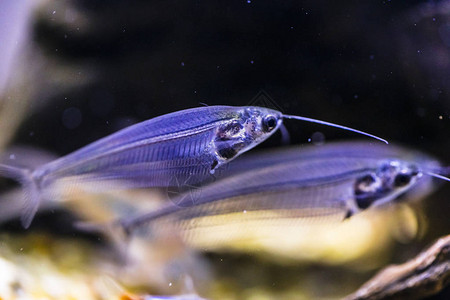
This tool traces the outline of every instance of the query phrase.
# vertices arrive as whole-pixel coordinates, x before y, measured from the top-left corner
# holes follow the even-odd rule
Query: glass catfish
[[[160,116],[131,126],[99,140],[63,157],[34,169],[24,169],[6,165],[0,165],[0,175],[17,180],[23,185],[25,192],[25,205],[22,217],[22,225],[28,227],[42,199],[57,198],[62,197],[62,190],[81,188],[94,191],[101,191],[107,189],[124,188],[165,187],[175,185],[189,185],[202,182],[211,177],[215,170],[267,139],[282,125],[283,118],[296,119],[332,126],[364,134],[385,141],[377,137],[351,128],[322,121],[296,116],[284,115],[279,111],[258,107],[209,106],[184,110]]]
[[[250,169],[234,174],[203,187],[196,193],[187,193],[158,210],[112,223],[112,227],[122,227],[126,233],[151,234],[154,230],[158,231],[173,226],[189,242],[201,233],[205,236],[208,230],[215,232],[214,239],[220,239],[220,233],[226,235],[228,227],[238,224],[246,228],[254,226],[260,230],[275,225],[280,220],[292,220],[292,224],[306,224],[303,222],[331,222],[341,221],[367,209],[391,203],[405,193],[424,194],[431,191],[431,177],[450,180],[439,173],[445,173],[445,168],[440,167],[437,161],[425,155],[398,147],[358,143],[331,144],[321,147],[311,147],[294,153],[294,149],[281,150],[255,155],[256,162],[249,156],[245,163]],[[259,168],[257,163],[263,156],[273,163]]]

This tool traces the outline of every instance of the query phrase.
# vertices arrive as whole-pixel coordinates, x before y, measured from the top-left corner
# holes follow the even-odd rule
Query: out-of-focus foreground
[[[174,1],[20,0],[0,3],[1,52],[0,67],[0,146],[3,161],[28,166],[35,166],[70,152],[128,125],[166,113],[200,105],[267,105],[288,113],[308,116],[351,126],[428,153],[449,165],[450,91],[450,1],[413,1],[408,3],[363,1],[343,3],[336,1],[242,1],[234,3]],[[139,190],[95,195],[75,191],[66,203],[45,202],[30,229],[24,231],[19,222],[22,206],[20,191],[10,181],[2,180],[0,204],[0,299],[139,299],[151,294],[200,296],[215,299],[284,299],[339,298],[354,292],[383,266],[410,260],[433,241],[449,232],[449,185],[443,183],[439,190],[423,199],[409,199],[398,205],[365,213],[338,224],[316,224],[297,226],[282,220],[269,230],[242,225],[238,215],[224,216],[222,231],[198,231],[192,249],[174,234],[126,240],[119,231],[104,235],[80,231],[74,224],[84,221],[102,224],[120,216],[151,210],[165,200],[162,191]],[[285,122],[293,144],[321,144],[354,136],[350,133],[298,122]],[[258,149],[280,146],[280,136],[275,135]],[[434,299],[447,299],[449,287],[438,292]],[[225,231],[227,239],[211,243]],[[31,146],[36,149],[11,148],[19,144]]]

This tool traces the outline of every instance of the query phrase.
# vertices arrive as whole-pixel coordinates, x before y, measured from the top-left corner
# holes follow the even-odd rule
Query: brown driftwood
[[[379,299],[420,299],[437,293],[450,284],[450,235],[441,238],[430,247],[411,260],[403,264],[390,266],[382,270],[366,283],[358,290],[345,298],[346,300]]]

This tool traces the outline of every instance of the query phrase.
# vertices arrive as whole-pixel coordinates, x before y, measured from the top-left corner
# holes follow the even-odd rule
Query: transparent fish
[[[370,156],[370,144],[366,144],[367,154],[360,157],[356,154],[365,149],[361,143],[346,143],[346,150],[339,145],[324,146],[321,154],[314,157],[311,151],[311,156],[306,159],[272,162],[270,166],[252,169],[226,178],[204,187],[195,194],[190,193],[180,196],[178,200],[158,210],[132,218],[124,219],[118,222],[128,233],[138,232],[151,235],[152,230],[159,230],[172,225],[181,232],[187,240],[193,237],[196,229],[213,231],[222,225],[226,226],[231,214],[238,220],[243,229],[248,226],[263,227],[276,225],[278,220],[291,220],[293,226],[310,222],[339,222],[367,209],[392,203],[401,195],[420,185],[426,185],[429,191],[430,177],[440,177],[433,173],[440,169],[435,160],[423,156],[407,159],[397,158],[402,152],[404,158],[409,156],[403,149],[394,147],[379,148]],[[332,155],[339,152],[338,148],[342,150],[340,155]],[[220,238],[220,233],[216,232],[216,238]],[[252,159],[248,165],[254,163]]]
[[[266,108],[251,107],[211,106],[184,110],[151,119],[124,129],[52,162],[33,169],[28,169],[0,164],[0,175],[18,180],[24,187],[26,204],[21,221],[25,227],[29,226],[42,198],[61,198],[67,190],[87,189],[97,191],[121,188],[165,187],[169,186],[182,187],[173,194],[176,195],[184,190],[195,190],[196,184],[209,180],[216,169],[259,144],[275,132],[282,124],[282,119],[296,119],[319,123],[357,132],[382,140],[372,135],[346,127],[322,121],[296,116],[284,115],[280,112]]]
[[[216,106],[190,109],[161,116],[129,127],[82,148],[57,160],[33,169],[24,169],[6,165],[0,165],[0,174],[16,179],[23,184],[26,191],[27,205],[22,219],[25,226],[29,225],[42,198],[58,198],[59,194],[56,187],[62,180],[64,189],[89,186],[96,190],[115,188],[155,187],[169,185],[175,178],[181,182],[190,179],[193,183],[200,182],[210,177],[216,168],[260,143],[271,135],[281,123],[281,116],[278,112],[263,108]],[[270,127],[265,125],[264,121],[268,114],[272,119],[276,115],[280,121],[272,123]]]

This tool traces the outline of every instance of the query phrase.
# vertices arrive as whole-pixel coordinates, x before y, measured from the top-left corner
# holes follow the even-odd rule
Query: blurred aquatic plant
[[[83,242],[71,242],[67,240],[57,240],[49,236],[33,234],[27,237],[12,236],[1,234],[2,245],[0,249],[0,298],[5,299],[54,299],[112,299],[104,296],[106,292],[101,290],[98,284],[101,278],[97,275],[96,264],[91,264],[96,249]]]
[[[185,256],[173,256],[179,248],[176,243],[165,242],[164,245],[169,248],[151,248],[141,245],[135,248],[131,245],[126,263],[120,259],[114,249],[77,238],[60,238],[44,233],[34,233],[23,236],[1,233],[0,262],[0,298],[5,299],[42,299],[120,299],[125,294],[137,293],[145,287],[147,293],[151,291],[158,294],[168,294],[181,293],[185,291],[190,292],[183,276],[179,275],[179,267],[187,263],[189,254]],[[198,260],[191,261],[198,270],[203,270]],[[175,274],[166,273],[174,268]],[[139,263],[134,259],[139,258]],[[179,261],[175,262],[176,257]]]

